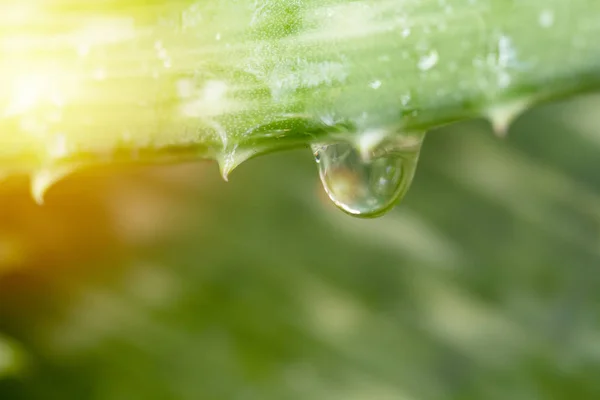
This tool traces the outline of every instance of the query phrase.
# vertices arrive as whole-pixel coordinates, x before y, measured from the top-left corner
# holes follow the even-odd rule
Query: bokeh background
[[[0,400],[154,400],[283,400],[600,399],[600,118],[600,95],[590,95],[569,101],[547,105],[527,112],[515,123],[507,140],[495,139],[486,120],[462,123],[429,133],[414,184],[405,201],[391,213],[377,220],[356,220],[335,209],[320,190],[316,168],[308,150],[269,155],[246,163],[224,184],[213,163],[93,170],[70,177],[50,191],[42,208],[29,199],[27,179],[13,176],[0,184]]]

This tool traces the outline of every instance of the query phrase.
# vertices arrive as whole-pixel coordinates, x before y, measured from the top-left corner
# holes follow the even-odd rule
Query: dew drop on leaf
[[[353,142],[344,141],[321,144],[313,144],[312,148],[318,167],[323,186],[329,197],[340,210],[357,217],[368,218],[380,216],[394,207],[406,194],[411,184],[415,172],[424,133],[407,135],[394,135],[383,140],[377,146],[367,149],[360,149],[360,140]]]

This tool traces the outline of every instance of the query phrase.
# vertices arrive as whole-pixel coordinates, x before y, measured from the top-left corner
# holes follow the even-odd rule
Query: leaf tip
[[[520,100],[491,107],[487,111],[487,116],[490,121],[493,130],[496,136],[502,139],[507,137],[510,127],[515,120],[530,106],[530,100]]]
[[[40,206],[44,205],[46,193],[52,187],[66,176],[75,170],[72,168],[58,168],[48,168],[42,169],[32,174],[31,178],[30,189],[33,200]]]
[[[217,157],[218,162],[221,175],[225,182],[229,182],[229,177],[232,172],[243,163],[259,153],[255,150],[249,149],[251,150],[240,150],[242,151],[235,150],[228,152],[224,153]]]

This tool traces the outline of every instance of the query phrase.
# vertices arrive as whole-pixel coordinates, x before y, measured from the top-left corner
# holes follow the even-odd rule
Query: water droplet
[[[555,18],[554,13],[552,10],[544,10],[540,13],[539,18],[539,25],[544,28],[548,28],[553,26]]]
[[[322,183],[326,192],[335,205],[343,211],[356,217],[369,218],[383,215],[402,199],[407,192],[413,179],[424,135],[424,133],[389,135],[375,147],[371,146],[368,150],[361,147],[360,134],[354,142],[339,142],[324,144],[314,144],[312,147]]]
[[[379,80],[374,80],[376,81],[372,81],[369,85],[372,89],[376,90],[380,88],[382,86],[382,82]]]
[[[418,68],[422,71],[427,71],[434,67],[435,67],[439,60],[439,56],[437,52],[438,51],[432,50],[427,54],[422,56],[419,60],[418,64]]]

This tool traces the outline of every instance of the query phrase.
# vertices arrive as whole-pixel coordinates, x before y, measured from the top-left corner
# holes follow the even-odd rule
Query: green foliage
[[[21,9],[17,0],[4,6],[26,22],[8,24],[2,36],[5,46],[0,49],[0,85],[10,89],[0,93],[0,104],[5,112],[0,118],[0,160],[6,169],[73,168],[109,160],[181,161],[191,158],[217,158],[227,172],[252,155],[334,139],[341,125],[348,135],[374,129],[396,131],[423,131],[460,119],[490,116],[500,129],[514,113],[536,102],[597,88],[600,83],[599,4],[596,0],[538,0],[516,1],[494,0],[378,0],[374,1],[320,0],[157,1],[149,2],[93,1],[83,5],[65,0]]]

